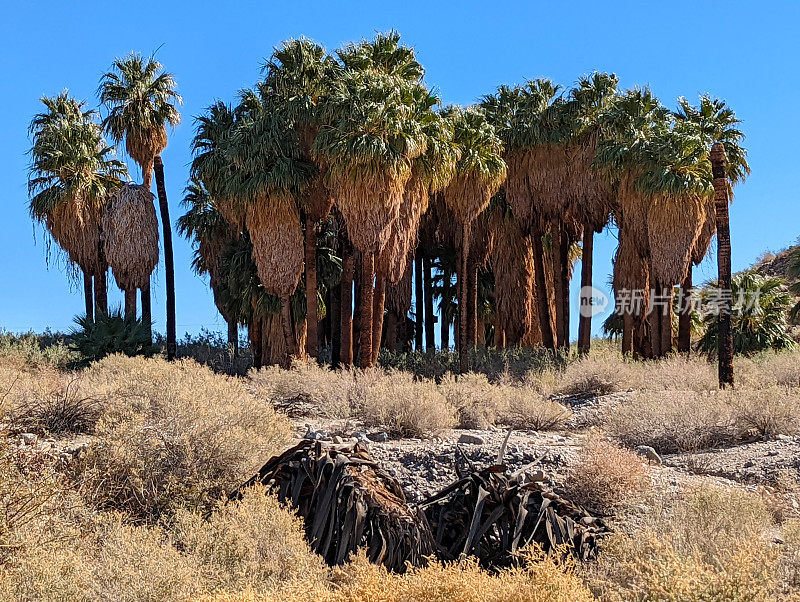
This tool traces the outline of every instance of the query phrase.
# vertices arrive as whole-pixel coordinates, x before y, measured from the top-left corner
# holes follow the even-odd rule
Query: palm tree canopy
[[[389,172],[397,177],[408,173],[411,161],[425,151],[426,138],[420,122],[416,119],[417,109],[415,105],[421,84],[409,82],[373,69],[358,72],[348,71],[334,85],[332,92],[325,100],[323,110],[327,124],[321,128],[312,148],[314,156],[328,165],[333,179],[346,179],[355,182],[362,178]]]
[[[400,44],[400,34],[393,30],[386,33],[378,33],[372,41],[364,40],[358,43],[351,43],[336,52],[345,69],[355,71],[377,70],[392,76],[408,81],[419,81],[423,79],[425,71],[421,64],[417,61],[414,49]]]
[[[107,132],[115,142],[120,143],[124,138],[128,154],[141,166],[145,166],[167,146],[166,125],[174,126],[180,123],[180,114],[176,106],[183,101],[176,91],[176,83],[172,74],[164,71],[162,65],[152,57],[146,59],[136,52],[131,54],[112,63],[112,70],[102,76],[99,90],[100,102],[106,105],[108,112],[103,124]]]
[[[476,107],[463,108],[455,106],[449,106],[443,112],[444,117],[449,121],[453,130],[453,140],[459,151],[459,158],[456,164],[456,173],[461,177],[473,176],[493,188],[497,188],[505,178],[506,172],[506,165],[503,159],[503,143],[483,111]]]
[[[747,160],[747,151],[740,145],[746,136],[738,127],[740,120],[736,118],[735,112],[722,100],[705,95],[700,95],[698,107],[693,106],[684,96],[678,99],[679,108],[674,114],[679,126],[687,126],[692,133],[700,138],[708,149],[716,142],[721,142],[725,148],[727,159],[726,170],[728,178],[732,185],[742,182],[750,173],[750,167]]]
[[[34,116],[29,129],[33,140],[29,173],[30,212],[33,217],[40,221],[46,220],[57,206],[66,202],[74,202],[78,220],[88,212],[97,215],[105,204],[108,193],[119,185],[127,176],[125,165],[114,157],[114,149],[105,143],[100,126],[95,122],[96,112],[85,108],[87,103],[70,98],[66,91],[55,97],[45,97],[41,98],[46,110]]]

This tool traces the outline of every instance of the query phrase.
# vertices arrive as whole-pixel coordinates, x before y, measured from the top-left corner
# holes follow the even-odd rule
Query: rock
[[[459,438],[458,441],[459,444],[484,445],[485,441],[482,437],[475,435],[467,433],[462,433]]]
[[[635,448],[635,451],[641,455],[645,456],[650,464],[662,465],[662,460],[658,453],[656,452],[654,448],[650,446],[640,445]]]
[[[24,433],[20,435],[21,442],[25,445],[34,445],[37,441],[38,438],[36,434],[32,433]]]

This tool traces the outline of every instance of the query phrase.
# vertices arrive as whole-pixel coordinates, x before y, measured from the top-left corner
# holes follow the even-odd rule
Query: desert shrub
[[[50,386],[32,386],[20,394],[10,395],[14,391],[10,389],[5,411],[10,429],[15,432],[31,432],[39,434],[87,433],[92,431],[102,412],[102,402],[82,390],[79,376],[63,377],[56,375],[45,376],[40,373],[37,377],[38,385],[50,384]]]
[[[661,453],[685,452],[706,449],[722,443],[736,440],[741,432],[737,427],[735,413],[726,396],[714,393],[698,393],[687,391],[655,391],[634,394],[628,401],[616,405],[608,414],[607,433],[628,447],[643,445],[651,446]]]
[[[795,392],[785,387],[776,387],[766,389],[748,390],[737,390],[730,394],[732,404],[736,413],[736,418],[743,431],[755,430],[758,435],[773,437],[780,434],[787,435],[797,434],[800,429],[800,396]]]
[[[63,336],[46,331],[42,334],[29,333],[18,335],[7,333],[0,333],[0,360],[11,363],[15,363],[19,368],[26,367],[36,367],[47,366],[61,368],[68,366],[79,358],[78,354],[70,349],[65,342]]]
[[[576,461],[570,468],[564,486],[565,491],[568,497],[592,511],[606,515],[610,514],[622,506],[636,499],[643,491],[647,483],[647,477],[642,457],[611,442],[592,435],[584,443]]]
[[[20,548],[37,546],[51,541],[54,537],[51,527],[60,509],[66,508],[69,504],[61,479],[52,467],[35,462],[29,457],[15,451],[3,435],[0,439],[0,565],[5,556]]]
[[[598,563],[588,569],[587,579],[595,593],[603,600],[719,600],[765,600],[775,588],[778,556],[766,537],[772,525],[771,515],[759,496],[741,490],[704,487],[690,492],[685,498],[667,507],[656,505],[646,519],[647,528],[627,533],[613,534],[603,547]]]
[[[125,524],[119,515],[101,514],[87,527],[91,530],[83,536],[64,539],[51,546],[23,549],[6,563],[0,572],[0,595],[1,599],[82,601],[111,600],[126,602],[159,602],[165,600],[187,600],[203,591],[195,560],[181,552],[172,545],[166,532],[159,528],[139,527]]]
[[[796,519],[789,519],[782,526],[781,536],[783,543],[780,550],[781,556],[779,567],[779,581],[783,595],[792,592],[797,592],[800,588],[800,520]]]
[[[594,599],[576,574],[573,565],[560,563],[552,557],[531,550],[522,556],[520,566],[495,573],[482,570],[473,559],[445,564],[434,562],[424,568],[411,569],[404,575],[393,574],[378,566],[370,564],[362,554],[355,557],[352,562],[334,570],[331,586],[321,586],[300,581],[290,582],[267,594],[259,594],[252,592],[218,594],[208,599],[217,602],[265,602],[269,601],[294,602],[313,600],[324,602],[343,602],[357,600],[370,600],[376,602],[405,602],[429,600],[444,600],[456,602],[508,602],[522,600],[533,602],[588,602]]]
[[[558,389],[560,393],[571,396],[594,396],[607,394],[621,390],[628,387],[624,382],[625,370],[621,370],[623,362],[622,358],[612,357],[607,354],[596,354],[570,363],[564,371]]]
[[[237,485],[288,441],[288,423],[267,404],[254,398],[240,380],[215,374],[209,369],[188,360],[171,363],[162,360],[113,356],[95,364],[87,371],[86,378],[108,397],[105,413],[95,427],[95,438],[71,469],[71,473],[81,491],[94,503],[104,508],[121,509],[143,519],[151,519],[182,506],[207,508],[225,491]]]
[[[776,563],[775,553],[766,546],[757,542],[740,542],[735,548],[724,551],[711,563],[698,556],[681,552],[670,542],[651,532],[644,532],[633,537],[620,534],[612,535],[606,545],[595,573],[589,579],[590,587],[599,599],[612,601],[671,602],[677,600],[700,600],[712,602],[749,601],[754,602],[767,599],[775,587]]]
[[[434,382],[427,380],[415,380],[412,374],[400,372],[390,372],[384,377],[376,379],[363,389],[363,397],[356,404],[355,411],[367,427],[380,427],[395,435],[417,437],[426,435],[455,426],[457,422],[456,410],[437,389]]]
[[[252,390],[259,396],[265,397],[278,406],[289,405],[297,401],[311,405],[314,409],[325,416],[338,418],[349,416],[351,402],[357,370],[331,370],[320,366],[314,362],[306,362],[296,361],[289,371],[276,366],[265,367],[259,370],[253,370],[248,374]]]
[[[507,403],[505,396],[505,387],[490,384],[485,375],[473,373],[457,376],[450,374],[446,375],[442,380],[438,388],[449,404],[455,408],[458,414],[458,428],[479,429],[485,429],[496,422],[499,413],[503,412]]]
[[[549,400],[532,388],[527,386],[506,387],[506,408],[501,417],[501,422],[509,425],[516,429],[543,430],[555,430],[563,427],[572,415],[571,411],[559,403]]]
[[[279,583],[291,579],[301,579],[308,583],[324,581],[326,569],[321,557],[311,552],[304,537],[302,522],[260,486],[249,489],[240,501],[219,506],[207,520],[198,514],[184,511],[178,514],[174,529],[179,547],[196,560],[201,567],[204,580],[212,590],[235,591],[247,589],[262,592],[272,589]]]

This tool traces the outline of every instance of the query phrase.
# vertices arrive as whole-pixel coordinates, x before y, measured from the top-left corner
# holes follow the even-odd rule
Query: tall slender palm
[[[444,190],[444,200],[455,214],[461,228],[458,277],[459,285],[459,367],[461,372],[467,372],[469,344],[467,335],[468,319],[466,308],[468,293],[467,281],[471,226],[478,215],[484,211],[506,177],[506,164],[502,158],[503,144],[483,112],[476,108],[449,107],[445,114],[453,126],[453,139],[459,150],[459,156],[454,177]]]
[[[175,296],[172,230],[164,180],[163,163],[160,155],[167,145],[167,126],[176,126],[180,121],[180,115],[176,106],[182,102],[176,91],[176,82],[170,73],[163,71],[162,65],[153,58],[145,59],[140,55],[133,53],[124,58],[115,60],[111,70],[102,77],[99,90],[100,101],[105,104],[108,113],[103,122],[106,130],[114,141],[119,143],[124,139],[127,153],[141,167],[144,186],[149,190],[154,170],[162,224],[165,260],[167,357],[171,360],[175,358],[176,348]],[[143,320],[150,325],[150,286],[142,290],[142,302]]]
[[[733,187],[744,180],[750,172],[746,151],[741,145],[745,134],[737,127],[740,122],[733,111],[724,101],[706,95],[702,95],[697,106],[692,106],[686,98],[678,98],[678,109],[675,113],[678,129],[686,129],[700,137],[706,147],[710,148],[716,142],[721,142],[726,152],[726,173],[730,189],[730,199],[733,195]],[[693,250],[693,255],[682,284],[683,297],[688,299],[692,293],[692,265],[698,265],[707,253],[712,239],[716,232],[716,215],[713,197],[709,197],[705,210],[706,215],[702,230]],[[691,320],[689,303],[684,303],[679,314],[679,351],[688,352],[691,346]]]
[[[113,149],[104,142],[100,126],[95,122],[96,112],[86,109],[86,103],[71,98],[66,91],[55,97],[43,97],[44,111],[33,118],[29,130],[32,138],[31,163],[29,174],[30,212],[32,217],[42,223],[59,246],[65,251],[70,262],[80,268],[83,274],[87,318],[107,312],[106,281],[105,277],[107,266],[104,257],[100,224],[108,195],[121,185],[127,174],[124,164],[113,157]],[[92,296],[92,281],[94,285],[94,308]]]

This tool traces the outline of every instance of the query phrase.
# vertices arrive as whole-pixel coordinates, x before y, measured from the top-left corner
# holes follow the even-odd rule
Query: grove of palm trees
[[[200,113],[182,112],[182,79],[154,55],[130,52],[98,72],[96,99],[44,94],[28,127],[27,211],[85,296],[71,333],[0,334],[0,600],[299,600],[696,601],[790,600],[800,596],[800,365],[795,326],[800,315],[800,244],[734,272],[731,219],[736,191],[751,174],[744,128],[733,107],[711,94],[659,100],[649,85],[623,87],[617,73],[593,71],[562,83],[543,77],[500,84],[463,105],[446,103],[416,49],[393,30],[329,49],[305,36],[284,40],[263,58],[257,78],[208,97]],[[180,283],[187,272],[205,284],[226,331],[179,339],[179,327],[194,299],[182,298]],[[180,181],[182,215],[171,214],[166,191]],[[610,300],[594,275],[601,261],[609,265]],[[175,128],[191,128],[190,147],[175,152]],[[614,254],[597,253],[598,243],[611,238]],[[182,238],[191,248],[191,263],[181,260]]]

